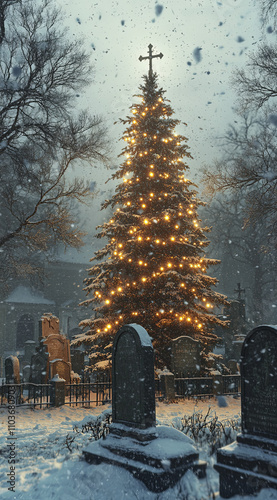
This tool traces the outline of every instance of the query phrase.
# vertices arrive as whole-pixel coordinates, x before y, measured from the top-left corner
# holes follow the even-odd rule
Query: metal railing
[[[176,397],[189,397],[196,396],[200,397],[209,396],[213,396],[213,378],[203,377],[196,377],[194,378],[175,378],[175,393]]]
[[[215,392],[214,382],[214,378],[210,377],[195,377],[193,378],[175,378],[175,395],[180,398],[183,397],[212,397],[219,392]],[[222,389],[221,393],[225,395],[240,394],[241,390],[241,379],[240,375],[223,375],[219,378],[221,378],[222,385]]]
[[[112,399],[112,383],[110,378],[104,377],[95,380],[94,382],[88,382],[76,384],[66,384],[65,387],[66,394],[65,399],[65,404],[72,406],[76,406],[81,405],[86,407],[90,407],[93,404],[97,406],[103,404],[111,403]]]
[[[240,394],[241,392],[241,376],[239,375],[224,375],[223,377],[222,375],[223,383],[223,394],[229,395],[236,394]]]
[[[51,405],[50,399],[51,393],[51,385],[49,384],[19,383],[21,384],[2,384],[0,387],[0,406],[5,407],[9,405],[9,395],[12,390],[13,399],[15,406],[38,407],[42,408],[42,407]]]

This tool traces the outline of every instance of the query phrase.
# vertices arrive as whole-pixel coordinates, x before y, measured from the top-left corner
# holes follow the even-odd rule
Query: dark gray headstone
[[[244,343],[241,354],[242,400],[241,398],[242,412],[242,431],[246,433],[263,436],[268,438],[277,440],[277,328],[266,326],[262,326],[253,330]]]
[[[193,471],[200,477],[204,477],[206,472],[206,463],[199,460],[199,456],[193,444],[192,440],[179,431],[170,427],[156,426],[155,419],[154,362],[153,348],[150,337],[144,328],[135,324],[129,324],[122,327],[115,336],[113,352],[113,375],[112,379],[113,387],[113,421],[110,427],[110,432],[104,440],[90,443],[83,452],[87,462],[97,464],[104,462],[123,467],[133,473],[136,478],[142,480],[150,491],[160,492],[172,486],[189,470]]]
[[[172,371],[176,377],[187,377],[194,376],[199,374],[201,361],[200,350],[201,352],[200,342],[188,336],[182,336],[172,341]]]
[[[277,488],[277,352],[277,327],[271,326],[259,326],[250,332],[245,339],[241,353],[241,385],[242,389],[241,400],[242,424],[242,433],[238,435],[235,442],[217,451],[217,463],[214,468],[220,473],[220,495],[224,498],[229,498],[235,495],[249,495],[257,492],[264,488]]]
[[[113,422],[123,424],[142,429],[155,426],[155,395],[154,372],[154,353],[150,337],[144,328],[135,324],[123,326],[118,332],[114,340],[113,355]]]
[[[37,353],[32,356],[31,363],[31,367],[30,382],[37,384],[44,384],[48,382],[49,374],[49,356],[43,347],[40,347]]]

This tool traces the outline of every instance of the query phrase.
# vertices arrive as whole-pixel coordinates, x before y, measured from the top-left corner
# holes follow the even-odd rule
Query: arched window
[[[21,348],[24,347],[24,343],[28,340],[34,340],[34,320],[31,315],[27,314],[21,316],[18,323],[17,327],[16,346],[17,348]]]

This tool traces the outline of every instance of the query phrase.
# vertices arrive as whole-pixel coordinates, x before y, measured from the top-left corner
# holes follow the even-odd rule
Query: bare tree
[[[224,153],[222,160],[216,160],[214,166],[205,166],[203,179],[206,186],[206,191],[213,195],[217,192],[229,190],[240,193],[240,197],[245,200],[244,209],[244,222],[245,226],[256,223],[262,220],[276,238],[277,210],[277,131],[275,121],[275,115],[266,112],[261,119],[244,117],[241,127],[230,126],[223,143]]]
[[[80,41],[70,41],[65,30],[60,28],[63,24],[62,13],[56,8],[53,0],[36,1],[30,0],[19,1],[5,0],[0,3],[0,198],[0,247],[1,255],[0,272],[3,280],[10,274],[32,271],[30,256],[35,252],[37,257],[57,243],[77,247],[82,244],[82,232],[76,227],[75,202],[84,202],[90,194],[87,184],[79,177],[70,182],[68,173],[74,165],[78,170],[81,161],[94,165],[98,160],[105,161],[107,152],[106,143],[106,131],[99,116],[91,116],[86,112],[77,112],[78,95],[91,81],[92,70],[89,61],[89,56],[83,49]]]
[[[243,215],[245,211],[245,200],[241,197],[239,191],[232,194],[217,195],[209,206],[202,209],[204,222],[212,226],[210,237],[211,242],[210,247],[212,253],[221,261],[216,270],[216,275],[223,288],[224,293],[232,297],[237,281],[241,281],[246,289],[247,309],[251,318],[256,324],[269,319],[270,312],[269,308],[276,300],[275,284],[276,280],[276,253],[270,242],[270,236],[265,225],[261,221],[253,225],[244,226]]]
[[[276,27],[277,7],[277,0],[256,0],[259,5],[260,5],[263,22],[264,24],[269,21],[274,23],[273,24],[275,28]]]
[[[241,69],[237,70],[233,77],[233,84],[238,90],[240,108],[245,110],[249,109],[256,110],[261,108],[267,103],[272,103],[272,99],[276,98],[277,94],[277,55],[276,44],[270,45],[266,43],[262,43],[257,50],[257,51],[249,55],[247,64],[245,69]]]

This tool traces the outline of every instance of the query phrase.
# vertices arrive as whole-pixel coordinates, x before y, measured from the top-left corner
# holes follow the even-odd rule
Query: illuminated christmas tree
[[[104,203],[103,208],[111,207],[114,211],[112,219],[100,226],[101,231],[97,236],[108,238],[108,244],[95,254],[94,260],[99,261],[90,269],[85,289],[88,297],[84,304],[93,308],[95,316],[82,322],[85,331],[74,343],[86,342],[91,344],[90,356],[96,369],[107,367],[111,359],[112,340],[119,328],[124,324],[135,323],[142,325],[152,338],[158,367],[170,366],[171,340],[182,335],[187,335],[201,341],[204,356],[216,345],[217,337],[213,332],[214,326],[224,324],[212,311],[214,306],[226,303],[225,297],[212,290],[217,280],[206,274],[207,267],[220,261],[205,258],[204,249],[209,243],[205,235],[207,229],[201,229],[197,209],[203,203],[197,199],[195,185],[187,179],[185,172],[189,169],[185,161],[191,158],[185,137],[174,132],[180,121],[172,119],[173,111],[162,89],[158,88],[157,77],[152,70],[152,59],[163,55],[153,56],[151,44],[149,46],[149,56],[140,59],[149,59],[150,65],[149,72],[140,88],[139,103],[131,105],[131,113],[126,120],[121,120],[127,127],[123,136],[126,146],[123,150],[124,161],[111,179],[121,179],[113,197]]]

